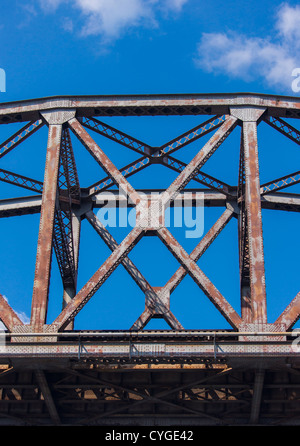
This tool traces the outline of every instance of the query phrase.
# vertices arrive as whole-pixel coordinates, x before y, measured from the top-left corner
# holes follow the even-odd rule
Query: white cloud
[[[29,324],[30,320],[30,318],[24,313],[26,312],[16,312],[17,315],[21,321],[25,324]],[[1,320],[0,321],[0,330],[6,330],[6,326],[3,324]],[[1,296],[6,300],[7,303],[9,303],[7,297],[4,295]]]
[[[284,38],[290,41],[291,39],[298,47],[300,44],[300,7],[299,5],[292,7],[285,3],[280,8],[277,15],[277,20],[276,27]]]
[[[179,12],[188,0],[39,0],[44,11],[54,11],[63,4],[67,4],[80,11],[83,20],[83,24],[81,30],[81,35],[85,36],[94,35],[100,35],[107,39],[111,39],[119,37],[121,33],[130,28],[140,26],[154,26],[157,24],[156,17],[158,11],[162,9],[173,12]]]
[[[269,86],[276,87],[282,90],[291,89],[292,76],[292,72],[295,67],[300,66],[300,47],[299,43],[300,31],[300,6],[292,7],[283,3],[277,14],[276,22],[274,24],[274,32],[277,36],[277,39],[267,38],[251,38],[231,32],[226,34],[218,33],[207,33],[203,34],[198,46],[198,55],[195,61],[198,67],[203,69],[209,72],[226,74],[229,77],[241,79],[245,81],[251,81],[262,77]]]
[[[20,319],[24,324],[28,324],[30,323],[30,319],[26,314],[25,312],[16,312],[16,313]]]
[[[73,21],[69,18],[67,17],[66,19],[65,17],[62,23],[62,27],[65,31],[69,32],[73,32],[74,28],[74,26]]]
[[[123,1],[117,0],[90,0],[76,0],[76,4],[81,10],[86,17],[85,25],[83,26],[82,33],[85,35],[95,35],[102,34],[108,37],[113,37],[118,36],[121,31],[125,28],[139,25],[143,21],[152,20],[152,12],[150,3],[139,0],[127,0]]]
[[[166,0],[165,3],[166,3],[166,7],[172,10],[178,11],[182,9],[183,5],[187,3],[188,0]]]

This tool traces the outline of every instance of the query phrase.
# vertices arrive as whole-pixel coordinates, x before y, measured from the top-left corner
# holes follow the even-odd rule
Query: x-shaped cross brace
[[[113,164],[82,126],[75,117],[67,122],[71,129],[99,164],[136,207],[136,225],[122,242],[117,247],[112,237],[109,242],[113,251],[109,257],[92,277],[69,303],[55,320],[52,325],[61,330],[68,324],[95,293],[121,262],[132,271],[132,263],[127,257],[129,252],[148,231],[154,232],[163,242],[180,263],[184,271],[189,274],[215,305],[233,327],[237,328],[241,320],[239,316],[222,295],[203,273],[196,263],[195,258],[189,256],[164,225],[164,211],[189,182],[237,125],[237,119],[229,115],[223,124],[208,141],[170,186],[160,195],[151,200],[143,197],[139,194]],[[169,296],[166,288],[158,290],[151,287],[140,274],[140,283],[144,282],[144,289],[146,297],[146,307],[144,312],[132,328],[138,329],[146,324],[150,316],[162,315],[172,327],[181,328],[181,326],[171,312],[169,306]],[[108,234],[95,218],[91,213],[87,213],[87,218],[105,238]],[[138,271],[134,269],[135,277]]]

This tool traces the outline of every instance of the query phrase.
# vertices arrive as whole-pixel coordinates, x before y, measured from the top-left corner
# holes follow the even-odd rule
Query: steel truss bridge
[[[40,213],[40,219],[31,307],[30,323],[24,323],[9,301],[0,293],[0,318],[6,328],[1,335],[0,358],[0,425],[152,425],[261,425],[300,424],[300,359],[293,329],[300,315],[300,291],[274,321],[267,320],[267,307],[262,222],[262,210],[300,212],[300,194],[286,192],[287,188],[300,182],[300,171],[293,172],[264,184],[260,184],[257,127],[263,122],[296,144],[300,145],[300,132],[297,128],[300,116],[300,98],[244,93],[240,94],[218,94],[52,97],[0,104],[0,124],[20,125],[0,146],[0,157],[13,156],[16,148],[43,127],[48,127],[48,141],[45,145],[46,162],[43,182],[0,167],[0,180],[31,191],[26,197],[0,198],[0,218],[6,218],[23,215]],[[121,263],[145,296],[145,309],[128,330],[74,330],[74,318]],[[235,219],[238,229],[240,285],[240,308],[234,308],[198,266],[198,261],[231,219]],[[198,195],[204,196],[204,205],[224,208],[222,214],[189,254],[165,226],[164,213],[186,189],[192,179],[200,185],[190,191],[194,206]],[[186,275],[190,276],[230,325],[230,330],[186,330],[172,312],[171,295]],[[106,123],[108,117],[196,116],[200,119],[197,126],[158,147],[154,147]],[[181,265],[164,286],[153,287],[130,259],[130,252],[141,239],[148,235],[159,238]],[[98,199],[106,190],[115,193],[117,202],[128,201],[136,210],[136,224],[119,245],[97,216],[95,210],[101,206]],[[81,224],[85,218],[112,252],[81,289],[77,288]],[[233,186],[205,173],[205,164],[232,132],[240,132],[240,159],[237,185]],[[176,179],[164,190],[143,193],[133,187],[127,178],[157,163],[178,173]],[[105,172],[105,176],[87,188],[80,184],[72,143],[75,137]],[[47,318],[51,265],[56,256],[63,286],[62,309],[51,322]],[[136,153],[136,160],[124,166],[115,166],[93,137],[96,133]],[[189,163],[184,163],[173,154],[196,140],[200,149]],[[145,330],[150,318],[164,318],[170,330]],[[117,195],[116,188],[125,192],[123,198]],[[200,138],[208,135],[203,145]],[[113,195],[107,194],[107,204]]]

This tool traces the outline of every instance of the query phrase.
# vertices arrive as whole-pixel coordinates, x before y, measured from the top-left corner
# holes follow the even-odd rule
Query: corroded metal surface
[[[248,241],[249,245],[250,277],[252,316],[254,322],[266,323],[266,299],[265,280],[264,257],[261,213],[260,190],[256,128],[256,122],[243,122],[244,140],[245,179],[245,203],[247,210]]]
[[[45,172],[44,185],[42,199],[40,224],[35,275],[34,286],[32,300],[31,325],[38,327],[42,326],[46,321],[49,287],[52,250],[52,241],[53,227],[57,194],[57,184],[62,127],[61,125],[49,125],[49,131],[47,153]]]
[[[20,129],[0,144],[0,159],[5,155],[13,156],[14,150],[43,126],[49,127],[44,182],[21,174],[21,165],[17,173],[0,167],[0,181],[28,190],[37,195],[1,198],[0,203],[0,218],[40,213],[40,221],[30,324],[25,324],[4,296],[0,294],[0,319],[5,326],[5,345],[0,344],[0,363],[4,366],[0,376],[0,411],[6,415],[12,412],[12,401],[5,389],[5,379],[21,365],[33,361],[29,368],[34,375],[36,394],[43,395],[43,399],[33,401],[40,416],[47,410],[51,424],[63,424],[66,420],[74,422],[74,414],[61,408],[64,404],[49,383],[48,360],[63,367],[90,367],[109,367],[113,364],[125,364],[131,367],[157,364],[196,365],[208,364],[212,368],[224,365],[224,375],[233,364],[251,371],[251,399],[224,399],[226,410],[230,414],[229,401],[247,405],[244,417],[251,423],[259,423],[262,416],[269,416],[265,404],[266,386],[272,385],[270,360],[284,369],[289,364],[291,370],[299,368],[298,340],[292,330],[300,315],[300,296],[299,292],[274,321],[268,321],[262,217],[262,209],[281,211],[300,212],[300,194],[288,192],[287,187],[300,183],[299,170],[261,184],[260,179],[258,126],[265,123],[299,146],[300,132],[297,128],[300,111],[300,98],[245,93],[241,94],[54,97],[0,104],[0,124],[20,123]],[[95,332],[84,333],[74,330],[74,319],[121,263],[144,295],[145,308],[126,332],[102,332],[100,327]],[[240,282],[240,306],[232,305],[196,263],[229,223],[237,226]],[[189,333],[172,310],[172,294],[188,274],[231,326],[232,330]],[[105,122],[110,116],[171,116],[192,115],[199,118],[198,124],[158,146],[153,146]],[[212,226],[208,228],[189,254],[167,228],[166,213],[169,207],[177,208],[186,195],[190,207],[220,207],[224,210]],[[166,283],[156,287],[141,272],[129,257],[131,251],[144,236],[159,237],[180,265]],[[79,291],[77,285],[82,220],[86,219],[112,252]],[[202,170],[208,161],[232,133],[240,133],[240,152],[238,184],[232,185]],[[106,203],[106,207],[135,208],[135,224],[123,241],[118,243],[94,212]],[[216,410],[217,388],[210,389],[212,398],[205,398],[210,410],[200,410],[195,387],[199,381],[189,383],[187,397],[181,398],[180,411],[214,423],[227,419]],[[87,187],[81,187],[71,139],[81,144],[106,173]],[[156,165],[179,174],[165,189],[137,189],[129,182],[130,177]],[[52,320],[47,319],[50,278],[53,250],[56,256],[63,287],[61,311]],[[137,158],[120,168],[107,156],[105,143],[98,143],[89,132],[134,152]],[[122,409],[116,405],[108,410],[98,410],[94,423],[123,413],[145,403],[145,394],[131,387],[132,399],[141,397],[141,402],[133,401]],[[163,318],[172,330],[151,333],[144,329],[152,318]],[[186,162],[173,156],[174,152],[185,149],[192,143],[196,143],[198,148],[191,161]],[[178,411],[178,404],[155,397],[152,402]],[[269,414],[276,419],[276,398],[272,396]],[[97,396],[99,406],[111,400]],[[203,187],[186,189],[191,181]],[[288,397],[282,403],[287,408],[292,403]],[[221,388],[229,394],[231,382]],[[125,390],[115,383],[114,393]],[[287,121],[288,117],[295,119],[295,127]],[[299,410],[290,413],[299,417]]]

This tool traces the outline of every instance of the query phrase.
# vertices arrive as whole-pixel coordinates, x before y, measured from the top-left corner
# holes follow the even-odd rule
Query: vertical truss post
[[[252,323],[257,324],[267,324],[265,273],[263,243],[262,224],[261,205],[259,171],[257,135],[257,121],[261,117],[265,110],[260,108],[237,108],[233,107],[230,112],[236,117],[242,121],[243,143],[243,152],[245,172],[245,207],[247,219],[247,231],[246,235],[249,246],[250,287],[252,318]],[[247,291],[242,287],[243,292]]]
[[[240,205],[240,211],[238,217],[238,231],[239,253],[240,281],[241,303],[241,312],[242,318],[245,323],[251,323],[252,319],[251,301],[250,280],[249,250],[249,243],[247,229],[247,216],[244,199],[245,191],[245,174],[244,151],[244,146],[243,129],[241,132],[240,157],[238,190],[238,201]]]
[[[66,285],[64,289],[63,300],[63,309],[71,299],[75,296],[76,292],[76,290],[78,267],[79,248],[80,238],[81,218],[79,217],[73,212],[72,215],[72,232],[73,242],[75,275],[74,280],[75,281],[74,286],[68,286]]]
[[[42,202],[37,251],[35,275],[33,291],[31,317],[31,325],[37,330],[46,323],[46,319],[48,298],[52,252],[52,246],[53,228],[57,195],[57,183],[59,164],[59,160],[62,131],[62,124],[49,124],[48,141]]]
[[[63,308],[76,294],[79,245],[81,218],[77,216],[73,208],[73,202],[80,203],[81,191],[69,129],[66,126],[63,131],[60,160],[60,166],[58,178],[59,204],[56,215],[55,224],[56,234],[54,234],[54,245],[61,273],[64,288],[63,301]]]

